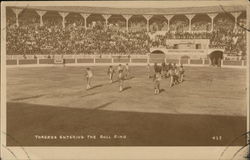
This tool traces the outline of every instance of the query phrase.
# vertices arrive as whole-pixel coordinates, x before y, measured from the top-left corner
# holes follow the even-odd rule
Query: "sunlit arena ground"
[[[55,67],[13,68],[7,68],[7,145],[36,146],[156,146],[223,146],[227,145],[238,136],[246,132],[246,96],[247,92],[246,87],[246,69],[206,67],[185,67],[185,81],[171,88],[169,86],[169,79],[162,79],[161,84],[161,93],[158,95],[154,95],[154,84],[152,80],[148,78],[146,66],[134,67],[130,67],[132,77],[124,82],[124,91],[120,93],[118,81],[110,84],[107,75],[107,67],[101,66],[90,68],[93,70],[94,76],[92,83],[92,89],[86,90],[85,67],[68,67],[59,66]],[[84,136],[84,139],[59,139],[60,134],[62,136]],[[34,135],[45,136],[57,136],[57,139],[38,139]],[[241,145],[245,144],[244,138],[240,141],[237,141],[229,145]],[[97,136],[94,140],[92,136]],[[153,67],[151,72],[153,75]]]

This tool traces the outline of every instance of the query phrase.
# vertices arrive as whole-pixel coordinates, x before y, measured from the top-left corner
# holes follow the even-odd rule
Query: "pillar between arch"
[[[129,31],[128,23],[130,18],[133,16],[131,15],[122,15],[126,20],[126,30]]]
[[[217,13],[208,13],[210,14],[206,14],[211,18],[211,28],[210,32],[213,32],[214,30],[214,18],[219,14]]]
[[[108,19],[112,16],[110,15],[101,15],[104,17],[105,21],[105,25],[108,26]]]
[[[79,14],[84,18],[84,26],[86,30],[87,28],[87,18],[88,18],[90,14],[82,13]]]
[[[16,18],[16,25],[19,26],[19,14],[24,10],[20,8],[12,8],[12,10],[15,14]]]
[[[238,29],[237,28],[237,20],[241,13],[242,12],[232,12],[231,14],[234,16],[235,20],[234,30]]]
[[[164,16],[168,21],[168,31],[170,31],[170,23],[171,19],[175,16],[173,15],[164,15]]]
[[[42,11],[36,10],[36,12],[40,17],[40,26],[43,26],[43,18],[42,20],[43,15],[48,11]]]
[[[62,17],[63,18],[62,25],[64,29],[65,27],[65,17],[70,13],[66,12],[59,12],[59,13]]]
[[[192,24],[192,20],[195,15],[196,14],[187,14],[189,15],[185,15],[189,20],[189,30],[187,31],[191,32],[192,30],[191,26]]]
[[[149,21],[152,17],[154,15],[143,15],[144,17],[147,21],[147,32],[149,32]]]

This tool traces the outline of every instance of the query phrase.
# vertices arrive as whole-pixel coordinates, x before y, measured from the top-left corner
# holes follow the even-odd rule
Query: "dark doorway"
[[[164,52],[160,50],[156,50],[150,53],[153,54],[159,54],[157,55],[162,54],[164,55]]]
[[[151,64],[152,62],[155,63],[161,63],[165,61],[165,53],[164,52],[159,50],[154,50],[156,51],[151,52],[150,57]]]
[[[216,64],[219,68],[221,65],[221,61],[223,58],[223,52],[221,51],[213,51],[215,52],[210,53],[209,57],[211,61],[211,63],[214,67]]]

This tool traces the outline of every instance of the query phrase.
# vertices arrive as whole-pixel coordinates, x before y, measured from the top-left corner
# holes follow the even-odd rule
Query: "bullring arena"
[[[247,93],[247,71],[246,30],[246,7],[234,5],[226,6],[190,7],[184,10],[180,7],[172,8],[124,8],[77,6],[38,6],[20,7],[12,6],[6,7],[6,17],[7,23],[6,36],[7,96],[7,145],[12,146],[174,146],[224,146],[246,131]],[[160,94],[154,95],[154,80],[147,75],[154,76],[154,63],[183,65],[185,71],[184,82],[170,87],[170,78],[162,78]],[[128,64],[130,68],[130,77],[124,80],[124,90],[119,92],[118,76],[115,72],[113,83],[109,83],[107,72],[108,66],[112,65],[116,71],[118,64]],[[93,72],[92,88],[86,91],[86,84],[85,71],[88,66]],[[246,144],[243,139],[230,145],[238,146]],[[50,139],[54,136],[64,136],[64,139]],[[96,138],[85,140],[88,135]],[[85,136],[85,139],[80,139],[71,138]]]

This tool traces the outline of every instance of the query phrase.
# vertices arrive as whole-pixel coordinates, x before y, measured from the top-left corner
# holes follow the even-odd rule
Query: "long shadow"
[[[113,101],[109,102],[108,102],[102,105],[98,106],[95,108],[93,109],[96,110],[101,109],[106,107],[115,102]]]
[[[130,86],[123,88],[123,91],[133,88]]]
[[[39,94],[41,95],[37,95],[28,97],[24,97],[12,99],[10,100],[15,101],[23,100],[32,99],[39,98],[44,96],[47,94]]]
[[[87,90],[90,90],[104,86],[102,85],[104,84],[101,84],[93,86],[89,89]]]
[[[134,78],[136,77],[132,76],[128,78],[123,81],[134,79],[132,78]],[[119,82],[119,79],[116,80],[111,83],[115,83]]]
[[[117,80],[113,81],[111,84],[119,82],[118,78]]]
[[[93,109],[77,108],[72,108],[57,106],[40,105],[21,103],[7,102],[7,133],[15,138],[16,142],[7,137],[7,146],[224,146],[228,144],[236,137],[246,132],[246,117],[242,116],[210,115],[187,114],[146,113],[142,112],[101,110],[114,102],[109,102]],[[59,138],[60,135],[68,136],[73,135],[77,136],[96,135],[97,140],[79,139],[72,139],[64,140]],[[98,135],[107,135],[112,137],[115,135],[126,135],[125,139],[119,139],[112,138],[108,140],[100,139]],[[57,139],[50,140],[46,139],[36,139],[35,135],[43,135],[57,136]],[[230,146],[243,146],[247,142],[244,138],[235,142]],[[218,141],[212,138],[220,135],[222,139]]]
[[[130,80],[136,77],[132,76],[129,76],[131,77],[124,79],[126,80]]]
[[[96,93],[89,93],[91,94],[87,94],[80,97],[86,97],[98,94]]]
[[[160,89],[160,93],[164,92],[166,90],[164,89]]]

